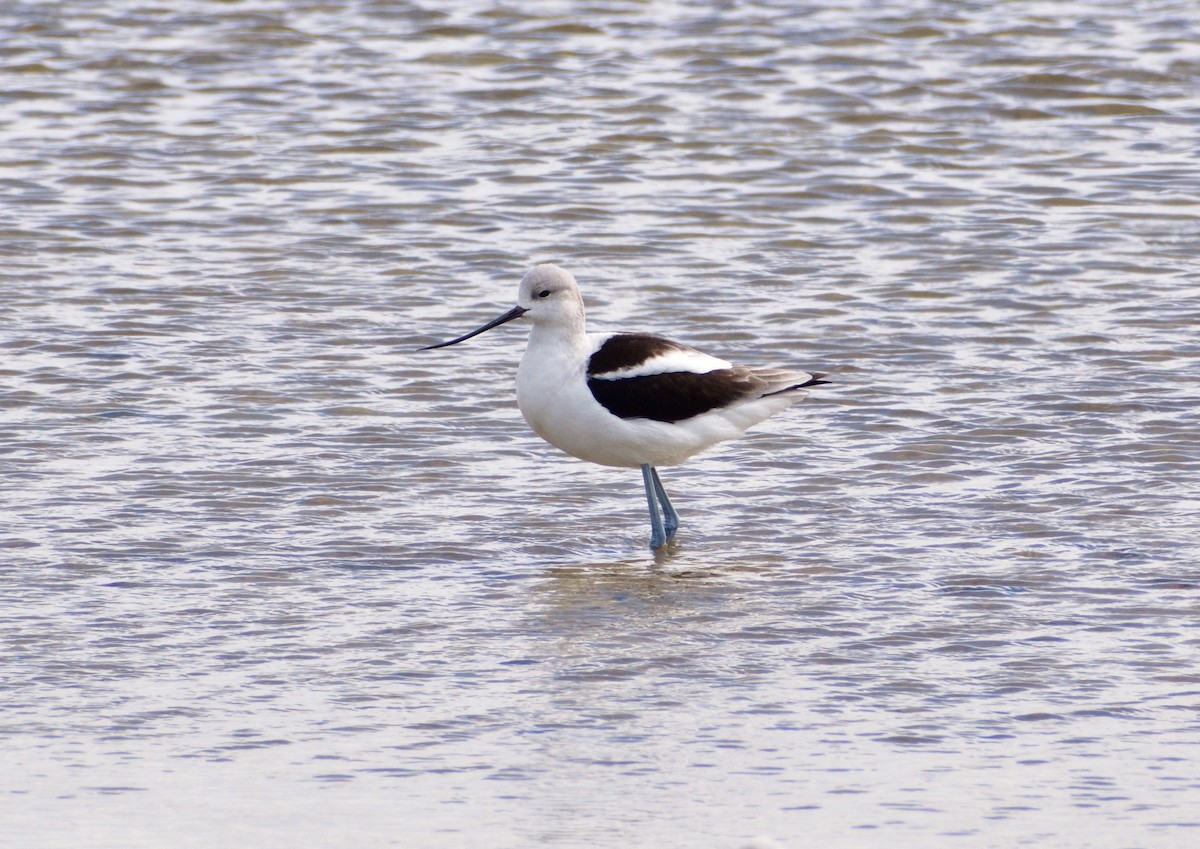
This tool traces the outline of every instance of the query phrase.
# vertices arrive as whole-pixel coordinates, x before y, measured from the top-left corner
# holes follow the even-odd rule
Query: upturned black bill
[[[500,325],[520,317],[529,310],[519,305],[509,311],[481,327],[460,337],[444,342],[424,347],[419,350],[428,350],[446,347],[462,342]]]

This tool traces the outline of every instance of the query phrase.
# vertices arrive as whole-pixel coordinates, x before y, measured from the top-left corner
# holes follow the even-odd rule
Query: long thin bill
[[[516,306],[509,311],[481,327],[460,337],[444,342],[424,347],[418,350],[428,350],[446,347],[462,342],[500,325],[520,317],[529,310],[520,306]]]

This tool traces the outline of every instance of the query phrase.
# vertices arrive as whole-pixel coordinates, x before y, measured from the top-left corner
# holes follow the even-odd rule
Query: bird
[[[579,285],[571,273],[553,264],[538,264],[521,277],[516,306],[481,327],[456,338],[419,349],[423,351],[453,346],[514,320],[525,319],[533,325],[516,373],[516,394],[519,410],[536,435],[575,458],[608,467],[640,468],[650,516],[652,549],[659,550],[675,539],[681,521],[663,486],[657,467],[676,465],[716,444],[742,435],[746,430],[806,397],[809,388],[828,383],[823,373],[740,366],[663,337],[641,332],[587,333],[584,304]]]

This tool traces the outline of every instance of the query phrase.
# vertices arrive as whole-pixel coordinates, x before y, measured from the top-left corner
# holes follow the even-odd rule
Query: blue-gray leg
[[[656,468],[650,467],[656,494],[663,510],[665,534],[668,541],[674,538],[679,527],[680,522],[678,514],[674,508],[664,488]]]
[[[661,483],[656,485],[657,476],[653,467],[648,464],[642,464],[641,468],[650,516],[652,532],[650,545],[652,549],[661,548],[667,542],[667,535],[664,530],[663,519],[659,511],[657,493],[661,487]]]

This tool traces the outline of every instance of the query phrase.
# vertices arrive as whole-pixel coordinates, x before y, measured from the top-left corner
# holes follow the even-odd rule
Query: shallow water
[[[24,847],[377,846],[422,847],[1190,847],[1200,832],[1200,342],[1199,21],[1191,3],[630,3],[179,3],[7,4],[0,13],[0,327],[0,494],[3,822]],[[583,285],[593,327],[660,331],[736,361],[833,371],[836,382],[739,440],[663,474],[684,520],[677,549],[652,556],[638,473],[578,464],[539,442],[516,413],[512,384],[524,329],[512,324],[445,352],[415,349],[470,329],[510,307],[521,272],[538,260],[571,267]]]

